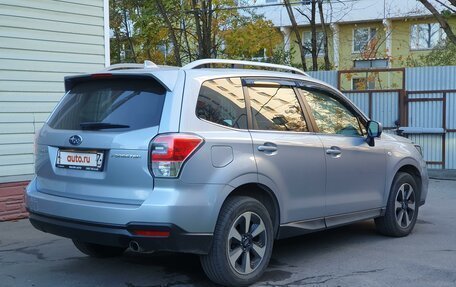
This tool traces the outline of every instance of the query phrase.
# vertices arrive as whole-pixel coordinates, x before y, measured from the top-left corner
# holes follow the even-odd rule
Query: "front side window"
[[[411,26],[411,37],[410,35],[411,48],[412,50],[427,49],[431,49],[435,47],[444,39],[446,35],[440,27],[439,23],[428,23],[424,24],[416,24]]]
[[[369,48],[369,44],[373,41],[375,40],[377,32],[376,28],[355,28],[353,32],[353,53],[357,53],[365,51]]]
[[[299,132],[307,132],[308,128],[303,115],[302,110],[293,88],[276,85],[278,86],[266,87],[256,86],[248,87],[248,92],[254,124],[254,129],[261,130],[290,131]]]
[[[302,90],[304,96],[310,107],[320,133],[329,134],[337,134],[349,136],[363,136],[363,130],[358,117],[352,113],[349,109],[336,99],[322,92],[314,90],[306,90]]]
[[[197,117],[214,123],[229,127],[241,129],[247,129],[247,117],[244,98],[241,81],[239,78],[224,78],[220,79],[209,80],[203,83],[198,97],[196,111]]]

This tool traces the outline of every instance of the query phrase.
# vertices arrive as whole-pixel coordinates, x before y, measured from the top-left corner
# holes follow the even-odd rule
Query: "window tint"
[[[166,90],[154,80],[136,79],[116,79],[92,80],[76,84],[68,93],[64,98],[58,108],[49,121],[49,125],[53,128],[58,129],[78,130],[81,129],[81,123],[105,123],[129,126],[120,130],[132,130],[155,126],[159,125],[165,97]],[[112,131],[112,129],[105,128],[100,130]]]
[[[340,134],[350,136],[359,136],[363,135],[363,131],[361,128],[358,117],[353,115],[343,104],[334,98],[320,92],[312,90],[303,90],[303,93],[310,107],[320,132],[320,133],[335,134]]]
[[[254,121],[254,128],[260,130],[268,130],[287,131],[304,132],[308,131],[307,125],[304,118],[300,105],[293,89],[288,87],[261,87],[256,86],[248,88],[252,112],[252,116]]]
[[[217,79],[204,82],[199,93],[196,110],[196,114],[200,119],[204,119],[218,124],[230,127],[242,129],[247,129],[247,116],[245,106],[245,102],[241,82],[239,78],[225,78],[223,79]]]

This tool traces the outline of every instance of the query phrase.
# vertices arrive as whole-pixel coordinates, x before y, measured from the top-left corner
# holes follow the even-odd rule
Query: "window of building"
[[[196,110],[196,115],[200,118],[220,125],[242,129],[247,129],[247,117],[244,98],[241,81],[239,78],[225,78],[219,79],[209,80],[203,83],[198,98]]]
[[[352,90],[370,90],[375,89],[375,81],[370,79],[366,79],[365,77],[360,77],[358,78],[352,78]]]
[[[349,136],[363,136],[363,131],[358,116],[354,114],[342,103],[339,100],[319,91],[302,89],[303,93],[311,109],[311,111],[314,117],[320,133],[329,134],[339,134]]]
[[[238,6],[246,6],[261,5],[270,4],[279,3],[279,0],[238,0],[237,2]]]
[[[305,31],[303,34],[303,45],[306,51],[306,56],[310,56],[311,55],[312,47],[311,38],[312,40],[312,35],[311,31]],[[317,53],[319,56],[323,55],[324,51],[323,45],[324,43],[324,34],[321,30],[316,32],[317,44]]]
[[[416,24],[411,26],[410,44],[411,50],[427,49],[431,49],[437,46],[440,42],[446,38],[446,35],[443,30],[438,23],[427,23],[425,24]]]
[[[259,49],[257,53],[251,58],[251,60],[258,61],[263,61],[267,59],[266,49],[264,48],[260,48],[262,49]]]
[[[289,131],[300,132],[308,132],[308,127],[304,118],[301,107],[299,103],[296,95],[293,89],[289,87],[278,86],[276,87],[265,87],[253,86],[248,88],[248,91],[254,124],[254,129],[261,130]]]
[[[377,32],[376,28],[355,28],[353,31],[353,53],[357,53],[365,51],[368,47],[368,46],[376,37]]]
[[[368,60],[362,59],[358,59],[360,60],[354,60],[354,68],[367,68],[365,69],[372,68],[387,68],[389,63],[388,59],[366,59]]]

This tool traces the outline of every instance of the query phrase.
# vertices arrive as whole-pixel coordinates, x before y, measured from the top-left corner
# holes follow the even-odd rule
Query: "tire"
[[[229,198],[222,208],[215,229],[212,247],[208,255],[204,255],[200,257],[203,269],[208,277],[214,282],[226,286],[244,286],[249,285],[257,281],[261,276],[267,267],[271,256],[274,239],[273,236],[273,225],[269,214],[265,207],[258,201],[252,198],[243,196],[237,196]],[[246,221],[250,222],[246,228]]]
[[[384,216],[375,219],[376,228],[379,233],[387,236],[396,237],[404,237],[411,233],[416,223],[419,209],[420,193],[414,177],[408,173],[400,172],[395,176],[390,192],[385,214]]]
[[[87,255],[92,257],[99,258],[106,258],[119,256],[123,254],[126,249],[127,248],[109,246],[101,245],[90,243],[84,242],[77,240],[73,240],[73,243],[78,250]]]

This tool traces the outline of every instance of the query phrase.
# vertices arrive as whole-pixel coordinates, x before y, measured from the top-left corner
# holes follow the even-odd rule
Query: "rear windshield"
[[[91,125],[97,127],[94,129],[100,130],[113,131],[114,127],[117,130],[132,130],[155,126],[159,125],[166,91],[161,85],[152,79],[148,80],[142,79],[111,79],[93,80],[76,84],[63,99],[58,108],[48,122],[51,128],[58,129],[78,130]],[[101,124],[103,127],[99,128]]]

